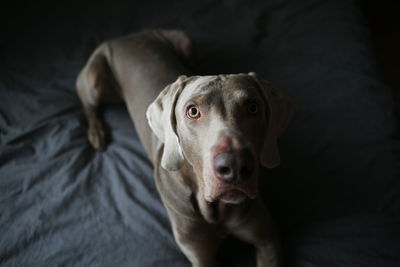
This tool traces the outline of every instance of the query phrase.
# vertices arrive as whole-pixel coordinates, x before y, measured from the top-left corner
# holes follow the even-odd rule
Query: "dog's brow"
[[[203,91],[190,96],[191,97],[187,100],[185,105],[187,105],[187,103],[195,103],[198,105],[204,105],[210,107],[213,103],[215,104],[222,97],[218,97],[218,94],[210,93],[211,90],[207,90],[207,92]]]
[[[207,88],[215,79],[215,77],[213,76],[203,76],[205,77],[201,77],[192,82],[188,84],[186,89],[188,89],[190,90],[192,94],[197,94],[198,92],[202,93],[201,92],[205,90],[202,90]]]
[[[250,94],[249,94],[248,90],[241,89],[243,90],[236,90],[232,92],[232,97],[236,99],[246,99],[250,98]]]
[[[203,102],[209,103],[212,99],[215,94],[212,93],[213,89],[218,88],[218,80],[214,79],[216,78],[211,76],[209,77],[202,77],[200,81],[200,79],[188,85],[187,91],[189,95],[188,100],[188,101]]]
[[[210,88],[203,87],[202,87],[200,92],[200,90],[195,92],[191,94],[191,98],[203,98],[210,94]]]

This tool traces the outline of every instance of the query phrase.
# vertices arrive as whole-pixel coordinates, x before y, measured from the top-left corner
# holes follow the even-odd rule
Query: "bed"
[[[263,171],[263,193],[266,203],[278,224],[282,238],[285,264],[292,267],[339,266],[400,266],[400,144],[390,91],[377,67],[370,31],[364,17],[361,1],[348,0],[332,1],[303,0],[233,1],[146,1],[82,3],[69,2],[33,3],[5,7],[0,27],[0,266],[190,266],[174,241],[167,215],[156,190],[152,176],[153,168],[143,149],[124,105],[120,104],[108,105],[101,111],[110,132],[110,144],[105,152],[94,151],[86,139],[86,123],[75,89],[76,76],[95,47],[102,41],[147,28],[174,28],[184,30],[196,43],[197,63],[192,67],[196,74],[234,73],[255,71],[289,96],[294,101],[294,116],[288,129],[279,140],[282,158],[281,167]],[[254,248],[229,237],[221,250],[220,257],[225,266],[255,266]]]

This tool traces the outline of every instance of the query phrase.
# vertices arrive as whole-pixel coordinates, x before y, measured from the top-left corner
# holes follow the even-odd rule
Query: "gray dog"
[[[257,197],[259,163],[270,168],[276,167],[280,162],[277,138],[287,126],[291,113],[290,103],[284,95],[272,88],[269,83],[257,77],[254,73],[210,76],[183,76],[190,74],[185,64],[191,60],[192,43],[183,32],[167,30],[149,30],[103,43],[93,53],[77,79],[77,88],[88,122],[88,138],[94,148],[101,150],[105,148],[104,131],[98,113],[98,108],[101,103],[113,101],[125,101],[143,144],[155,168],[155,179],[157,187],[170,218],[175,239],[183,252],[194,266],[210,267],[217,266],[216,254],[222,240],[228,233],[257,247],[257,266],[278,266],[280,261],[278,235],[271,218],[265,209],[261,198]]]

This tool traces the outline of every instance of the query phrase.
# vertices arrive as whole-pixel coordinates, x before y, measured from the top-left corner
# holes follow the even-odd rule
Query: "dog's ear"
[[[176,132],[175,106],[180,94],[185,86],[186,76],[180,76],[175,82],[165,87],[165,88],[148,108],[146,114],[148,121],[150,127],[159,140],[164,144],[164,150],[161,161],[161,165],[165,170],[174,171],[180,169],[184,160],[184,157],[180,146],[180,142]]]
[[[260,88],[267,105],[267,109],[268,127],[266,136],[260,157],[261,164],[266,167],[271,168],[277,167],[280,163],[280,155],[277,140],[278,136],[286,129],[290,121],[292,113],[292,106],[291,102],[287,96],[272,87],[272,86],[269,82],[257,77],[255,73],[249,73],[249,75],[253,77],[258,84]]]

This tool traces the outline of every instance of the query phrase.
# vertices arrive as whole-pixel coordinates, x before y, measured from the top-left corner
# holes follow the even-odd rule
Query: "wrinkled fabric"
[[[283,242],[285,261],[289,266],[309,267],[322,266],[400,266],[400,167],[399,160],[400,150],[389,90],[379,74],[371,42],[371,34],[364,20],[362,7],[358,1],[316,0],[210,1],[146,1],[82,3],[31,3],[24,6],[15,6],[5,10],[0,25],[0,266],[190,266],[174,241],[167,216],[154,185],[151,164],[144,152],[124,104],[107,105],[102,112],[110,135],[110,143],[105,152],[93,151],[86,138],[86,122],[75,89],[76,76],[95,47],[105,40],[147,28],[176,28],[186,31],[196,44],[196,62],[193,67],[195,74],[237,73],[255,71],[289,96],[294,104],[294,116],[289,128],[280,139],[282,165],[276,169],[264,171],[262,177],[265,200],[279,226]],[[254,249],[230,238],[224,245],[219,256],[227,266],[255,266]]]

